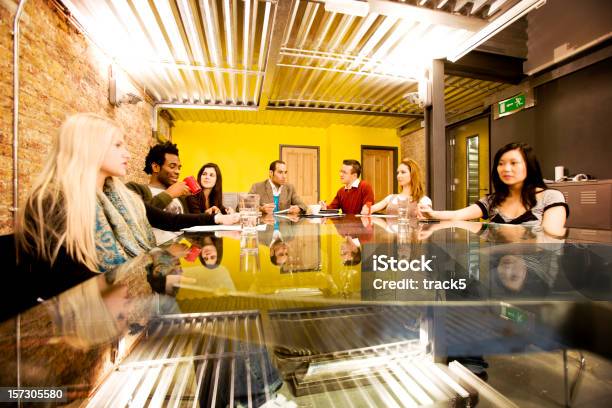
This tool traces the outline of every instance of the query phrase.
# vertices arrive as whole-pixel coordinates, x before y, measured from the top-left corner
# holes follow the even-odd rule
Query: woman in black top
[[[529,145],[522,143],[510,143],[498,150],[494,158],[491,176],[494,192],[488,196],[481,199],[476,203],[462,209],[454,211],[435,211],[424,206],[419,206],[420,213],[426,217],[443,220],[467,220],[485,218],[497,223],[516,224],[531,226],[541,226],[547,231],[555,235],[563,235],[565,221],[569,213],[569,208],[565,202],[563,194],[557,190],[548,189],[544,182],[539,164],[533,150]]]
[[[200,213],[215,214],[220,212],[226,214],[232,214],[234,210],[223,205],[223,200],[222,177],[221,171],[217,164],[213,163],[206,163],[200,169],[197,175],[197,181],[202,189],[199,193],[186,198],[188,208],[190,213],[196,214]]]

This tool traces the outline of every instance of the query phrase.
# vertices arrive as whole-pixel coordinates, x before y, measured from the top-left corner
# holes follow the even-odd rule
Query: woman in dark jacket
[[[151,226],[162,229],[175,231],[194,225],[220,223],[229,224],[237,222],[237,215],[185,214],[171,214],[144,204],[140,197],[126,188],[119,178],[126,175],[129,156],[122,131],[114,121],[94,114],[84,113],[71,116],[65,121],[55,139],[49,158],[30,191],[20,216],[15,235],[20,267],[40,275],[49,272],[48,280],[52,287],[62,289],[75,285],[96,273],[107,272],[131,259],[149,251],[156,245]]]
[[[203,213],[212,214],[216,214],[220,212],[226,214],[232,214],[234,210],[223,205],[223,200],[222,177],[221,171],[217,164],[213,163],[207,163],[202,166],[197,175],[197,180],[202,190],[198,194],[190,196],[186,199],[188,207],[190,213],[195,214]]]

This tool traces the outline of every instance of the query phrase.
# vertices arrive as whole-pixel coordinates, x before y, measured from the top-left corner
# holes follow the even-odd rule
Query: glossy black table
[[[160,405],[195,406],[258,405],[274,398],[276,391],[301,404],[338,406],[449,403],[500,406],[510,402],[482,391],[483,384],[461,366],[446,367],[446,361],[477,362],[484,355],[510,355],[538,351],[585,349],[611,359],[610,341],[612,284],[610,231],[568,230],[554,236],[538,228],[459,222],[398,224],[395,218],[346,216],[337,218],[265,219],[266,225],[256,232],[224,231],[186,233],[105,275],[89,280],[2,324],[1,386],[65,386],[68,402],[80,401],[91,406]],[[450,385],[439,379],[448,377],[454,382]]]

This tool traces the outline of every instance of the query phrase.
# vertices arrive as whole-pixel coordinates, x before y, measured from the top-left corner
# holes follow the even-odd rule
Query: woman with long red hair
[[[401,193],[389,195],[371,207],[371,212],[376,212],[384,210],[388,214],[397,214],[399,206],[406,206],[411,205],[416,209],[417,204],[431,207],[432,203],[431,199],[424,194],[424,190],[421,171],[417,163],[411,159],[404,159],[399,165],[397,169],[397,180],[402,189]],[[368,212],[362,212],[364,215]]]

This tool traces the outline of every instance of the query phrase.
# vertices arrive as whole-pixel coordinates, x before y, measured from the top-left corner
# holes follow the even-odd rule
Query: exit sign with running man
[[[526,98],[524,94],[519,94],[508,99],[498,102],[499,116],[504,116],[515,112],[524,108],[526,102]]]

